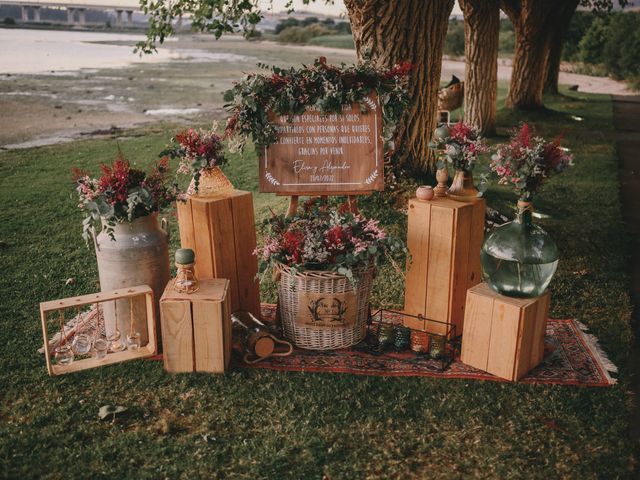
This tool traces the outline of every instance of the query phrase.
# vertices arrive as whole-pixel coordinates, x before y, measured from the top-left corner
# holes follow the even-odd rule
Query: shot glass
[[[141,336],[139,332],[131,332],[126,338],[128,350],[132,351],[136,351],[140,348],[141,340]]]
[[[99,338],[94,341],[94,352],[96,359],[101,360],[105,358],[107,354],[109,347],[109,342],[104,338]]]

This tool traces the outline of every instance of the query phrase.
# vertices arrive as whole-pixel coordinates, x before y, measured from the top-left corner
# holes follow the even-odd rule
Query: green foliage
[[[281,31],[277,38],[278,42],[287,43],[306,44],[312,39],[326,35],[330,35],[333,31],[318,23],[315,23],[308,26],[294,26],[288,27]]]
[[[363,113],[373,107],[368,97],[372,91],[376,91],[383,114],[383,137],[386,145],[391,141],[398,121],[408,103],[406,87],[408,74],[413,67],[406,63],[387,70],[376,67],[371,61],[366,60],[352,66],[344,64],[339,66],[327,65],[325,57],[321,57],[310,67],[284,69],[271,66],[271,76],[251,74],[225,93],[226,109],[231,115],[227,122],[226,134],[236,140],[234,149],[243,149],[250,135],[258,150],[274,143],[277,135],[276,128],[269,117],[270,111],[279,116],[290,117],[304,113],[307,108],[313,107],[322,114],[342,112],[343,105],[359,104]]]
[[[333,48],[354,49],[355,45],[353,38],[351,34],[338,34],[336,35],[327,35],[310,39],[308,43],[311,45],[315,45]]]
[[[579,60],[587,63],[594,64],[603,63],[605,47],[609,36],[609,18],[598,17],[591,23],[579,43],[577,53]]]
[[[287,18],[280,21],[274,30],[277,35],[277,40],[282,43],[311,44],[321,44],[313,41],[320,37],[332,35],[351,36],[351,28],[349,22],[342,22],[336,23],[332,18],[327,18],[321,22],[315,17],[308,17],[301,21],[294,18]],[[340,48],[353,48],[353,42],[351,38],[351,42]],[[343,45],[347,41],[343,40]]]
[[[449,22],[444,47],[444,53],[453,56],[463,56],[464,54],[465,45],[464,22],[453,17]]]

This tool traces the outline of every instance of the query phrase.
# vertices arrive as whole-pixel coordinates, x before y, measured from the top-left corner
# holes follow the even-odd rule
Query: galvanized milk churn
[[[157,213],[125,222],[115,224],[114,231],[115,242],[103,229],[94,239],[99,273],[101,291],[115,290],[145,284],[153,288],[156,317],[155,321],[158,341],[160,341],[159,300],[170,277],[168,248],[169,234],[166,218],[159,226]],[[106,333],[108,337],[119,331],[123,338],[130,334],[132,329],[141,334],[140,342],[143,346],[148,342],[147,323],[143,298],[132,303],[129,299],[124,299],[104,304],[104,318]]]

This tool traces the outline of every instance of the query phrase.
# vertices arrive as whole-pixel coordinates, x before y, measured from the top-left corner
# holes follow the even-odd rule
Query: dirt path
[[[632,323],[636,337],[635,346],[630,357],[628,366],[631,373],[631,387],[635,396],[630,427],[631,433],[636,449],[640,450],[640,383],[640,159],[637,154],[640,149],[640,96],[613,96],[614,124],[616,131],[616,146],[620,163],[620,178],[624,220],[631,237],[633,255],[631,261],[631,292],[634,309]]]

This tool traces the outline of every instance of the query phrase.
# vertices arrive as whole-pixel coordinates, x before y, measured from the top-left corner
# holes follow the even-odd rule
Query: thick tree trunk
[[[543,89],[546,72],[551,21],[557,4],[557,0],[501,0],[501,6],[513,23],[514,27],[516,45],[510,87],[506,102],[507,107],[518,109],[534,109],[543,107]]]
[[[425,173],[433,168],[434,159],[428,147],[431,135],[436,126],[437,104],[437,92],[440,80],[443,48],[450,13],[455,0],[434,0],[430,1],[418,0],[345,0],[345,5],[349,14],[358,57],[370,54],[373,61],[378,65],[389,67],[405,60],[415,65],[409,85],[410,104],[398,128],[395,140],[395,144],[400,164],[421,173]]]
[[[545,82],[548,76],[549,68],[555,60],[550,52],[553,43],[561,43],[570,19],[580,0],[500,0],[501,7],[514,24],[516,47],[509,93],[506,100],[506,106],[517,109],[532,109],[544,107],[542,99]],[[558,56],[558,71],[561,51],[552,54]]]
[[[580,0],[570,0],[562,3],[557,10],[553,20],[557,25],[553,30],[552,36],[550,37],[545,80],[544,85],[544,92],[558,94],[558,88],[559,74],[565,35]]]
[[[500,9],[499,0],[458,0],[464,14],[465,28],[465,89],[464,110],[466,122],[478,126],[484,135],[491,135],[495,133],[497,84],[497,64],[500,22]]]

